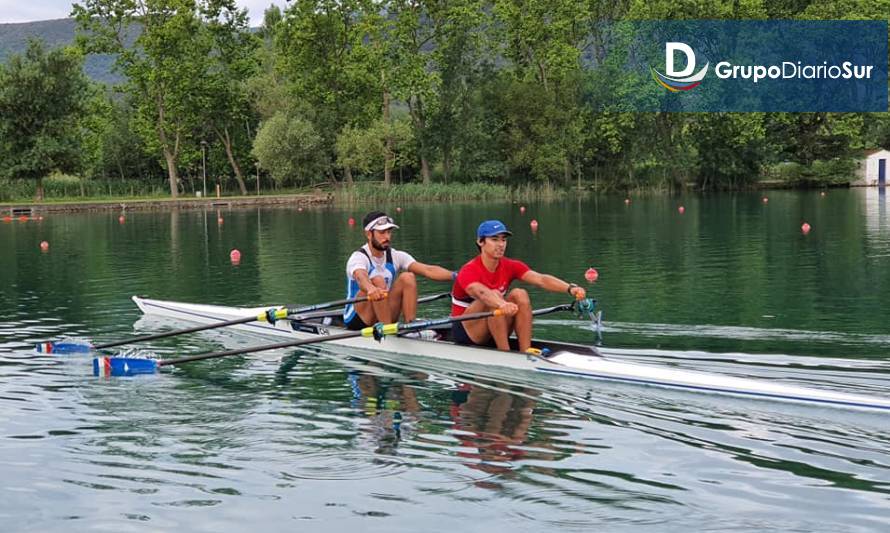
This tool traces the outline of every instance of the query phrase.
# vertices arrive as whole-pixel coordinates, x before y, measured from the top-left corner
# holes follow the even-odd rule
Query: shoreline
[[[271,206],[304,207],[322,205],[332,205],[335,197],[330,193],[302,194],[209,198],[147,199],[146,200],[134,199],[91,201],[79,202],[75,201],[65,202],[0,203],[0,216],[16,217],[50,213],[92,211],[140,211],[186,209],[201,209],[240,208],[256,206]]]

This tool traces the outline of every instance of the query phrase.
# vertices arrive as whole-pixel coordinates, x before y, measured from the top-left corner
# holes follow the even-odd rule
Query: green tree
[[[213,50],[208,59],[207,71],[201,82],[204,90],[203,109],[204,121],[222,144],[242,195],[246,195],[247,191],[241,167],[238,162],[240,151],[245,157],[247,150],[238,150],[249,145],[248,130],[251,123],[255,122],[246,88],[249,79],[258,71],[257,49],[260,42],[250,30],[246,11],[237,9],[233,0],[219,0],[208,4],[204,13],[206,27],[212,38]]]
[[[391,140],[392,158],[393,168],[410,167],[416,152],[414,132],[408,117],[398,116],[395,120],[388,122],[381,118],[376,120],[368,128],[347,127],[342,130],[336,139],[337,164],[343,169],[348,183],[352,182],[352,170],[366,175],[380,173],[386,165],[387,151],[386,141]]]
[[[292,116],[285,112],[280,112],[263,123],[257,132],[252,152],[262,168],[266,169],[279,184],[292,183],[298,184],[315,183],[317,179],[331,165],[323,149],[324,139],[316,130],[312,122],[304,118]]]
[[[137,110],[135,125],[147,144],[161,153],[167,171],[171,197],[178,197],[179,175],[178,166],[183,146],[198,128],[200,120],[195,111],[202,109],[200,98],[208,58],[212,50],[212,43],[199,12],[202,7],[211,11],[214,0],[199,3],[194,0],[86,0],[73,5],[73,12],[81,31],[78,42],[89,52],[116,54],[116,68],[126,77],[125,91],[132,97]]]
[[[77,172],[81,163],[82,132],[79,119],[84,110],[88,91],[88,82],[82,72],[83,58],[73,49],[58,49],[47,51],[39,41],[31,40],[24,54],[12,56],[5,67],[0,66],[0,152],[0,174],[7,178],[36,180],[36,200],[41,201],[44,197],[42,178],[54,171]]]
[[[362,23],[362,14],[370,8],[371,0],[295,0],[285,11],[283,20],[275,24],[274,35],[279,69],[290,89],[290,105],[288,111],[296,113],[313,123],[316,131],[325,139],[322,148],[328,161],[335,161],[336,136],[347,125],[367,126],[378,111],[378,82],[380,73],[368,59],[364,43],[366,27]]]

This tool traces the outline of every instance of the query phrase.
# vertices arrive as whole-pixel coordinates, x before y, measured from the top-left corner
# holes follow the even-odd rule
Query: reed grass
[[[537,184],[527,184],[511,187],[504,185],[479,182],[463,183],[436,183],[425,185],[417,183],[391,185],[388,189],[380,182],[362,182],[349,187],[344,185],[334,190],[334,198],[337,203],[349,204],[369,202],[377,203],[394,202],[430,202],[453,201],[522,201],[562,199],[577,192],[559,188],[549,183]]]

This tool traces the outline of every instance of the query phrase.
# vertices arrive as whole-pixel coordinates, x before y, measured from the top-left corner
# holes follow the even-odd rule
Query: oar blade
[[[93,345],[86,341],[70,340],[62,340],[60,341],[49,341],[36,344],[35,349],[37,353],[56,354],[90,353],[93,349]]]
[[[132,376],[144,374],[153,374],[157,372],[159,367],[157,360],[141,358],[113,357],[98,357],[93,359],[93,372],[95,376],[107,377],[112,376]]]

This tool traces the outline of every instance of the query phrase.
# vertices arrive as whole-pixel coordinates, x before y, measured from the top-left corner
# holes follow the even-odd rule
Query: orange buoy
[[[584,276],[587,281],[591,283],[595,282],[598,278],[598,272],[595,268],[591,267],[585,271]]]
[[[768,203],[769,200],[768,197],[764,196],[762,199],[762,201],[764,204]]]
[[[396,207],[396,211],[397,213],[401,213],[402,212],[402,208],[400,207]]]
[[[9,223],[12,221],[12,217],[7,215],[2,218],[2,221],[5,223]]]
[[[29,217],[23,215],[18,218],[19,222],[23,222],[22,223],[29,221]]]
[[[219,226],[224,224],[224,218],[221,216],[219,216],[217,220]]]
[[[626,198],[624,201],[625,205],[629,205],[631,202],[630,198]]]

